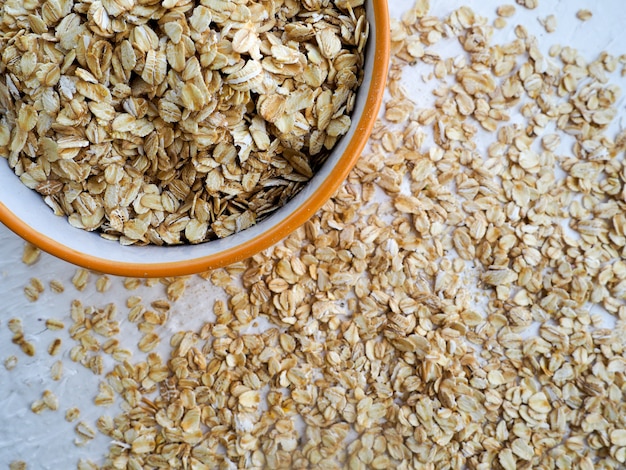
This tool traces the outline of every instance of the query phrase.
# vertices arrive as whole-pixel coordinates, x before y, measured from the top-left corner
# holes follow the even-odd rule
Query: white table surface
[[[24,242],[0,224],[0,469],[8,468],[8,463],[14,460],[25,460],[31,469],[74,469],[79,458],[85,458],[102,463],[110,440],[100,434],[86,446],[78,447],[74,444],[76,423],[69,423],[64,420],[65,409],[77,406],[81,411],[81,419],[93,425],[103,412],[113,415],[115,408],[104,410],[92,404],[100,378],[69,359],[69,350],[73,344],[66,331],[48,331],[44,323],[47,318],[64,319],[69,326],[69,306],[73,299],[80,298],[83,304],[100,307],[112,302],[120,308],[120,320],[125,318],[124,300],[131,294],[141,295],[146,303],[165,296],[163,285],[131,292],[123,288],[121,278],[112,277],[112,288],[106,293],[95,292],[95,281],[98,276],[93,275],[86,290],[78,293],[70,281],[77,268],[44,253],[34,266],[25,266],[21,261]],[[606,51],[616,55],[626,54],[626,5],[623,0],[602,0],[598,2],[579,0],[540,0],[540,7],[532,12],[517,5],[517,12],[504,30],[497,31],[493,43],[514,39],[513,26],[522,24],[539,39],[540,46],[546,52],[550,45],[558,43],[575,47],[589,60],[593,60],[600,51]],[[162,337],[184,328],[193,330],[212,318],[210,308],[215,298],[224,297],[221,291],[200,278],[192,278],[183,298],[175,304],[170,320],[160,331]],[[505,2],[489,0],[471,1],[446,0],[440,1],[432,0],[431,14],[442,16],[465,3],[479,13],[495,19],[495,7]],[[27,357],[12,343],[7,321],[15,316],[22,319],[26,338],[35,345],[37,352],[34,357]],[[51,389],[59,398],[60,406],[58,412],[45,411],[38,416],[30,411],[30,403],[40,398],[43,389]],[[406,73],[407,88],[417,98],[428,95],[418,77],[429,72],[428,66],[421,65]],[[47,288],[38,301],[30,303],[22,291],[31,278],[40,278]],[[120,339],[123,344],[135,345],[139,336],[134,325],[122,321]],[[548,35],[537,20],[553,13],[559,21],[556,32]],[[55,382],[50,379],[49,366],[58,359],[62,359],[65,368],[62,380]],[[413,4],[411,0],[392,0],[390,4],[391,17],[397,17]],[[46,351],[51,341],[58,337],[63,340],[62,353],[56,357],[50,357]],[[47,284],[52,280],[61,280],[67,288],[63,294],[53,294]],[[593,13],[593,19],[584,23],[575,17],[578,8],[589,8]],[[15,370],[7,371],[2,364],[9,355],[15,355],[20,359]],[[623,100],[619,104],[619,124],[623,123],[626,112]],[[165,340],[159,349],[167,355],[167,345]],[[617,82],[625,90],[625,82]]]

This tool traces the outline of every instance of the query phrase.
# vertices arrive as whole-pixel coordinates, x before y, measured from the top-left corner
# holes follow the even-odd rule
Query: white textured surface
[[[44,323],[47,318],[63,319],[69,325],[69,307],[72,299],[80,298],[85,305],[103,306],[110,302],[118,304],[122,333],[118,336],[124,347],[132,347],[140,337],[134,325],[124,321],[126,314],[125,299],[131,294],[122,287],[122,278],[113,278],[111,290],[104,294],[95,292],[93,278],[89,290],[79,293],[72,287],[71,280],[76,268],[64,262],[44,254],[36,265],[28,267],[21,263],[23,241],[0,225],[0,469],[7,468],[10,461],[20,459],[26,461],[31,469],[74,469],[79,458],[88,458],[96,462],[102,462],[109,440],[101,435],[84,447],[74,446],[74,423],[65,422],[64,415],[67,408],[78,407],[81,411],[80,419],[95,427],[95,419],[102,414],[115,415],[116,409],[97,408],[92,404],[100,379],[84,368],[69,361],[69,350],[73,344],[66,331],[47,331]],[[540,8],[531,12],[518,6],[516,16],[507,20],[509,25],[505,30],[496,32],[494,41],[499,42],[514,39],[513,26],[520,23],[540,39],[540,46],[546,51],[553,43],[574,46],[589,60],[593,60],[603,50],[619,55],[626,52],[626,9],[622,0],[604,0],[597,2],[578,0],[540,0]],[[195,329],[205,321],[211,319],[211,306],[220,293],[203,280],[194,277],[185,295],[174,307],[169,323],[160,331],[162,337],[180,329]],[[432,0],[432,14],[442,15],[463,4],[469,4],[478,12],[492,17],[496,6],[506,2],[487,0],[461,2],[454,0],[442,2]],[[26,339],[35,344],[38,352],[34,358],[27,357],[11,341],[11,333],[7,327],[8,320],[14,317],[22,318]],[[414,95],[417,102],[429,99],[420,77],[430,71],[425,65],[406,73],[407,87]],[[40,416],[30,412],[30,404],[41,397],[43,389],[51,389],[59,398],[59,411],[44,411]],[[31,303],[24,298],[23,289],[32,277],[39,277],[46,286],[46,291],[37,302]],[[143,288],[132,293],[143,296],[145,305],[154,299],[164,297],[163,285],[151,289]],[[549,14],[555,14],[558,20],[557,32],[546,34],[536,18],[543,18]],[[50,364],[62,358],[65,368],[63,379],[57,383],[50,379]],[[394,0],[390,2],[391,17],[397,17],[413,4],[411,0]],[[58,337],[63,339],[62,353],[56,357],[49,356],[46,350],[52,340]],[[582,7],[593,10],[594,17],[584,24],[575,18],[576,11]],[[47,285],[53,278],[62,281],[66,287],[65,294],[54,294]],[[8,356],[15,354],[19,359],[17,367],[9,372],[1,364]],[[626,111],[623,100],[619,104],[618,124],[622,125]],[[160,350],[166,352],[167,342],[163,343]]]

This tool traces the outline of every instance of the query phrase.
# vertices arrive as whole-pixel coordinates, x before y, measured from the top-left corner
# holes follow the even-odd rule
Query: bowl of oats
[[[166,0],[162,2],[49,0],[39,9],[17,1],[4,2],[0,33],[0,221],[29,242],[62,259],[96,271],[136,277],[188,275],[242,260],[281,240],[305,222],[331,197],[359,158],[375,122],[385,88],[390,48],[387,4],[386,0],[334,0],[211,2]]]

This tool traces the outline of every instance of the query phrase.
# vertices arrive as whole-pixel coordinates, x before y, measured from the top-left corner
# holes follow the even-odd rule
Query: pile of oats
[[[71,225],[126,244],[167,244],[196,243],[226,236],[249,227],[289,200],[312,176],[341,136],[349,130],[356,91],[362,80],[365,44],[370,31],[362,1],[188,1],[166,0],[162,2],[55,0],[41,2],[5,1],[0,9],[0,153],[26,186],[39,192],[56,214],[67,216]]]
[[[612,132],[619,90],[610,78],[623,70],[626,58],[602,53],[591,62],[570,47],[553,46],[545,57],[524,27],[516,27],[516,39],[502,44],[491,41],[494,26],[465,6],[442,18],[431,16],[427,0],[418,0],[413,8],[392,23],[393,54],[387,100],[368,150],[339,191],[310,221],[278,245],[243,262],[193,278],[163,279],[169,298],[149,304],[134,294],[118,312],[145,334],[155,334],[192,281],[222,287],[228,298],[212,303],[214,318],[197,331],[179,331],[168,338],[172,349],[165,359],[147,346],[142,357],[118,355],[111,371],[94,370],[103,378],[96,404],[122,403],[123,413],[102,416],[95,426],[112,440],[103,465],[81,460],[78,469],[231,468],[446,468],[497,469],[542,468],[619,469],[626,465],[626,169],[623,158],[626,131]],[[91,367],[89,356],[104,349],[93,338],[117,331],[112,307],[98,308],[74,303],[72,335],[84,350],[75,359]],[[417,66],[434,90],[434,107],[414,104],[402,81],[404,71]],[[436,54],[432,46],[446,42],[457,43],[463,52],[449,58]],[[514,22],[515,7],[498,9],[498,16]],[[128,279],[123,284],[133,290],[141,281]],[[531,7],[537,2],[516,2]]]

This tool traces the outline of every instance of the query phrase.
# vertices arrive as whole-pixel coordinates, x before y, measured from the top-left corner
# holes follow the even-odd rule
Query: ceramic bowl
[[[303,224],[332,196],[348,175],[363,151],[377,117],[385,90],[390,50],[388,0],[367,0],[366,5],[370,29],[365,58],[364,80],[357,93],[350,130],[337,144],[323,165],[297,195],[274,213],[250,228],[225,238],[194,245],[166,246],[123,246],[115,241],[107,240],[94,233],[72,227],[65,217],[56,216],[36,192],[24,186],[9,167],[6,159],[0,157],[0,222],[31,243],[59,258],[94,271],[132,277],[160,277],[192,274],[223,266],[245,259],[277,243]]]

